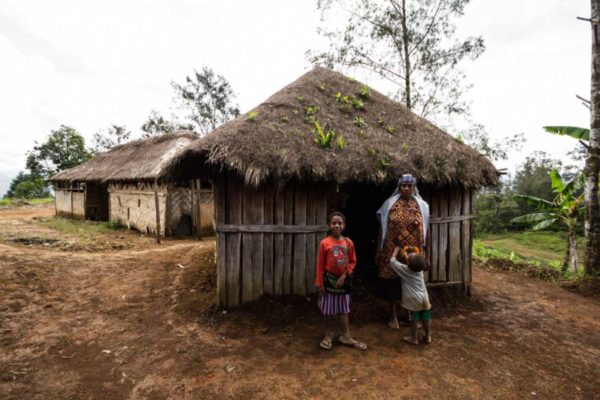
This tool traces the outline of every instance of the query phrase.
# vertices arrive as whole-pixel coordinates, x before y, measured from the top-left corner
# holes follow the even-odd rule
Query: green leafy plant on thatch
[[[259,114],[259,112],[253,111],[246,113],[246,121],[251,121],[251,122],[255,121]]]
[[[370,98],[371,97],[371,93],[369,87],[366,85],[362,85],[359,90],[358,95],[365,100]]]
[[[359,116],[356,116],[354,120],[354,125],[355,125],[361,128],[366,126],[366,124],[364,118]]]
[[[385,128],[386,131],[390,134],[391,134],[395,133],[396,129],[395,127],[391,125],[387,125]]]
[[[337,138],[337,143],[340,150],[343,150],[346,146],[346,142],[343,136],[339,135]]]
[[[549,227],[558,224],[567,230],[567,234],[568,244],[561,270],[566,271],[570,264],[572,272],[577,272],[577,246],[575,230],[578,221],[583,209],[584,195],[582,190],[585,183],[585,178],[583,172],[567,183],[565,183],[557,170],[553,169],[550,174],[552,182],[552,188],[556,196],[552,202],[534,196],[516,195],[514,197],[521,200],[534,207],[543,210],[543,212],[531,213],[515,218],[511,221],[521,223],[536,223],[532,227],[533,230],[541,230]]]
[[[329,130],[326,134],[318,121],[314,121],[315,130],[316,130],[314,141],[319,147],[324,148],[330,148],[332,141],[336,136],[334,131]]]

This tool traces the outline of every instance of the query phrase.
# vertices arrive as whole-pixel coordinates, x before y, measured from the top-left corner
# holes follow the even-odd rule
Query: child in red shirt
[[[339,316],[345,333],[338,338],[339,342],[361,350],[366,350],[366,345],[352,338],[349,328],[349,317],[351,298],[349,285],[350,277],[356,264],[356,256],[354,246],[351,240],[340,235],[345,227],[345,216],[340,212],[332,212],[328,218],[328,226],[331,234],[321,241],[317,257],[317,263],[315,285],[320,295],[319,306],[325,320],[325,335],[319,346],[325,349],[331,349],[333,340],[332,317]]]

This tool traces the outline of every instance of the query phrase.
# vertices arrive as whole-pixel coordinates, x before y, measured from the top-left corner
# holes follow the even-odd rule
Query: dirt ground
[[[412,346],[400,340],[409,328],[393,331],[385,326],[385,305],[363,288],[355,297],[352,319],[354,334],[370,346],[364,353],[337,344],[328,353],[318,347],[322,332],[314,297],[270,298],[226,312],[214,308],[215,284],[214,241],[168,241],[160,245],[134,232],[99,235],[98,241],[127,244],[125,249],[108,246],[105,251],[70,250],[36,241],[14,241],[15,238],[42,237],[77,243],[77,238],[51,232],[38,219],[51,216],[54,209],[38,207],[0,211],[0,399],[311,399],[336,398],[385,399],[412,398],[441,399],[600,399],[600,298],[588,287],[582,291],[574,284],[566,290],[557,283],[528,277],[523,273],[474,267],[474,287],[471,299],[451,290],[432,290],[434,341],[431,345]]]

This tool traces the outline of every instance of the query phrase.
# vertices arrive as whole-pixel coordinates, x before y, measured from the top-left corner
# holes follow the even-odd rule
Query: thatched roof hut
[[[219,302],[226,307],[255,299],[263,293],[284,294],[305,294],[313,290],[316,247],[326,231],[326,215],[335,209],[343,211],[348,217],[346,233],[355,241],[359,259],[359,268],[373,262],[378,226],[374,212],[392,192],[400,175],[408,172],[418,178],[421,193],[430,206],[432,215],[427,255],[432,267],[427,277],[430,285],[462,285],[468,290],[470,285],[472,226],[474,215],[473,193],[478,187],[498,184],[498,171],[484,156],[396,102],[355,80],[325,68],[315,68],[278,92],[245,115],[224,124],[209,135],[194,143],[172,164],[172,168],[184,173],[193,173],[199,169],[212,172],[215,192]]]
[[[59,173],[51,178],[55,188],[56,214],[74,216],[95,220],[113,220],[142,231],[155,233],[159,236],[175,233],[191,233],[197,230],[200,225],[196,216],[195,198],[200,198],[196,181],[192,185],[187,181],[181,182],[174,177],[168,167],[191,144],[199,138],[193,132],[181,131],[122,144],[96,156],[77,166]]]
[[[169,178],[168,165],[180,155],[190,143],[199,138],[193,132],[181,131],[174,133],[166,134],[133,141],[116,146],[105,152],[97,155],[83,163],[54,175],[50,180],[54,182],[130,182],[164,180]]]

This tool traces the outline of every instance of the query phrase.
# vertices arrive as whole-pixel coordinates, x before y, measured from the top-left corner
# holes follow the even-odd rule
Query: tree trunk
[[[411,82],[410,78],[411,72],[410,56],[409,47],[409,38],[406,20],[407,17],[406,14],[405,0],[402,0],[402,12],[401,21],[402,19],[403,41],[404,65],[405,69],[404,73],[405,77],[405,102],[406,106],[409,110],[412,109],[411,92]]]
[[[565,273],[568,269],[571,258],[571,231],[569,231],[568,234],[567,245],[565,254],[561,267],[561,271]]]
[[[574,230],[568,231],[569,244],[569,248],[568,252],[569,256],[569,265],[573,273],[576,273],[578,269],[577,245],[576,236]]]
[[[591,0],[592,54],[591,89],[591,117],[589,146],[585,169],[586,174],[585,195],[585,229],[586,239],[584,272],[589,275],[600,272],[600,207],[598,195],[598,187],[600,168],[600,26],[600,0]]]

